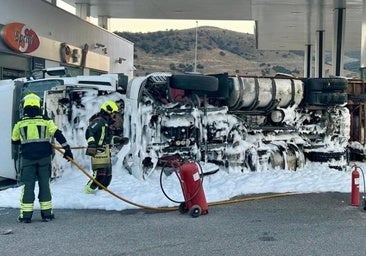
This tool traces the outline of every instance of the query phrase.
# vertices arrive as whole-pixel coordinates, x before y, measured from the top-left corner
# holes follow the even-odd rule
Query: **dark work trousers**
[[[111,154],[110,153],[109,145],[105,145],[103,148],[99,148],[98,152],[95,156],[91,158],[91,165],[93,172],[93,178],[98,182],[105,187],[108,187],[111,182],[112,176]],[[84,188],[86,193],[91,193],[95,192],[97,188],[101,189],[103,188],[96,184],[93,179],[90,179]]]
[[[38,195],[42,217],[49,217],[52,213],[52,200],[50,188],[51,168],[51,156],[35,160],[27,159],[21,159],[21,181],[23,184],[22,193],[20,201],[21,202],[20,213],[20,218],[31,218],[33,213],[34,204],[35,196],[35,184],[38,179],[39,194]]]
[[[112,177],[112,170],[111,166],[107,168],[102,168],[93,170],[93,178],[95,178],[98,182],[102,184],[103,186],[108,187],[111,181]],[[101,187],[96,184],[93,180],[89,180],[86,186],[93,190],[94,190],[97,188],[102,189]]]

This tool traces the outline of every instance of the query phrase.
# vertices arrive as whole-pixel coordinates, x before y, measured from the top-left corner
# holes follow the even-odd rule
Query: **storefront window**
[[[89,73],[91,75],[100,75],[106,73],[104,72],[105,73],[95,70],[90,70]]]
[[[71,77],[76,76],[83,75],[83,69],[78,67],[70,66],[66,65],[62,65],[60,66],[64,66],[66,67],[68,71],[68,75],[73,76]]]
[[[24,70],[20,70],[12,69],[3,68],[1,74],[2,72],[2,80],[10,79],[14,79],[27,76],[26,75],[26,72]]]
[[[26,77],[29,73],[30,63],[30,59],[29,57],[25,57],[12,54],[0,53],[0,79],[3,80],[10,79],[14,79],[22,77]]]

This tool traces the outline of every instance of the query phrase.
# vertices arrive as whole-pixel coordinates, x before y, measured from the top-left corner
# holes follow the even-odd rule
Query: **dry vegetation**
[[[303,75],[303,51],[271,51],[257,50],[255,46],[255,38],[253,34],[246,34],[218,28],[214,27],[198,27],[197,62],[197,71],[206,74],[221,73],[226,72],[232,75],[262,75],[269,76],[279,73],[285,73],[299,76]],[[135,52],[134,55],[134,65],[136,68],[135,76],[144,75],[153,72],[164,72],[181,73],[194,71],[195,39],[195,29],[189,29],[185,30],[173,30],[144,33],[114,32],[118,35],[134,43]]]

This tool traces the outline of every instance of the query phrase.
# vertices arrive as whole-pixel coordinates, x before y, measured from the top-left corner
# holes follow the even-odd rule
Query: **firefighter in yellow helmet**
[[[110,144],[119,144],[124,145],[129,142],[129,138],[123,138],[120,136],[115,136],[111,127],[115,121],[117,116],[119,113],[119,108],[115,101],[107,100],[102,104],[99,112],[90,118],[88,127],[85,134],[88,146],[85,154],[91,156],[91,167],[93,171],[93,178],[95,179],[105,187],[108,187],[112,178],[112,172],[110,148]],[[101,189],[91,178],[84,188],[86,194],[94,193],[98,188]]]
[[[30,223],[32,218],[34,205],[35,195],[34,191],[36,182],[38,179],[39,192],[38,196],[40,207],[42,221],[52,220],[54,217],[52,206],[52,200],[50,187],[52,152],[51,138],[53,137],[60,143],[64,150],[64,158],[69,160],[74,158],[64,136],[52,120],[42,116],[41,107],[41,101],[40,97],[33,93],[25,95],[23,106],[24,114],[23,118],[14,125],[11,138],[12,144],[21,146],[21,167],[20,180],[22,183],[22,191],[20,201],[20,214],[17,221],[21,222]]]

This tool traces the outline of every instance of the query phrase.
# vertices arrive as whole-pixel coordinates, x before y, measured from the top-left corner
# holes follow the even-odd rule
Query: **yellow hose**
[[[98,186],[115,197],[127,203],[143,209],[149,210],[160,211],[175,211],[179,209],[178,207],[152,207],[139,204],[131,201],[115,193],[109,189],[99,182],[93,177],[81,166],[74,160],[67,156],[67,160],[71,162],[74,165],[81,171],[90,179],[94,181]],[[299,193],[278,193],[274,194],[261,196],[250,197],[237,199],[233,199],[208,203],[209,206],[215,206],[229,204],[237,203],[256,200],[260,200],[286,196],[298,194]],[[59,146],[52,145],[54,149],[63,154],[64,153]],[[72,147],[72,149],[81,149],[86,147]]]

